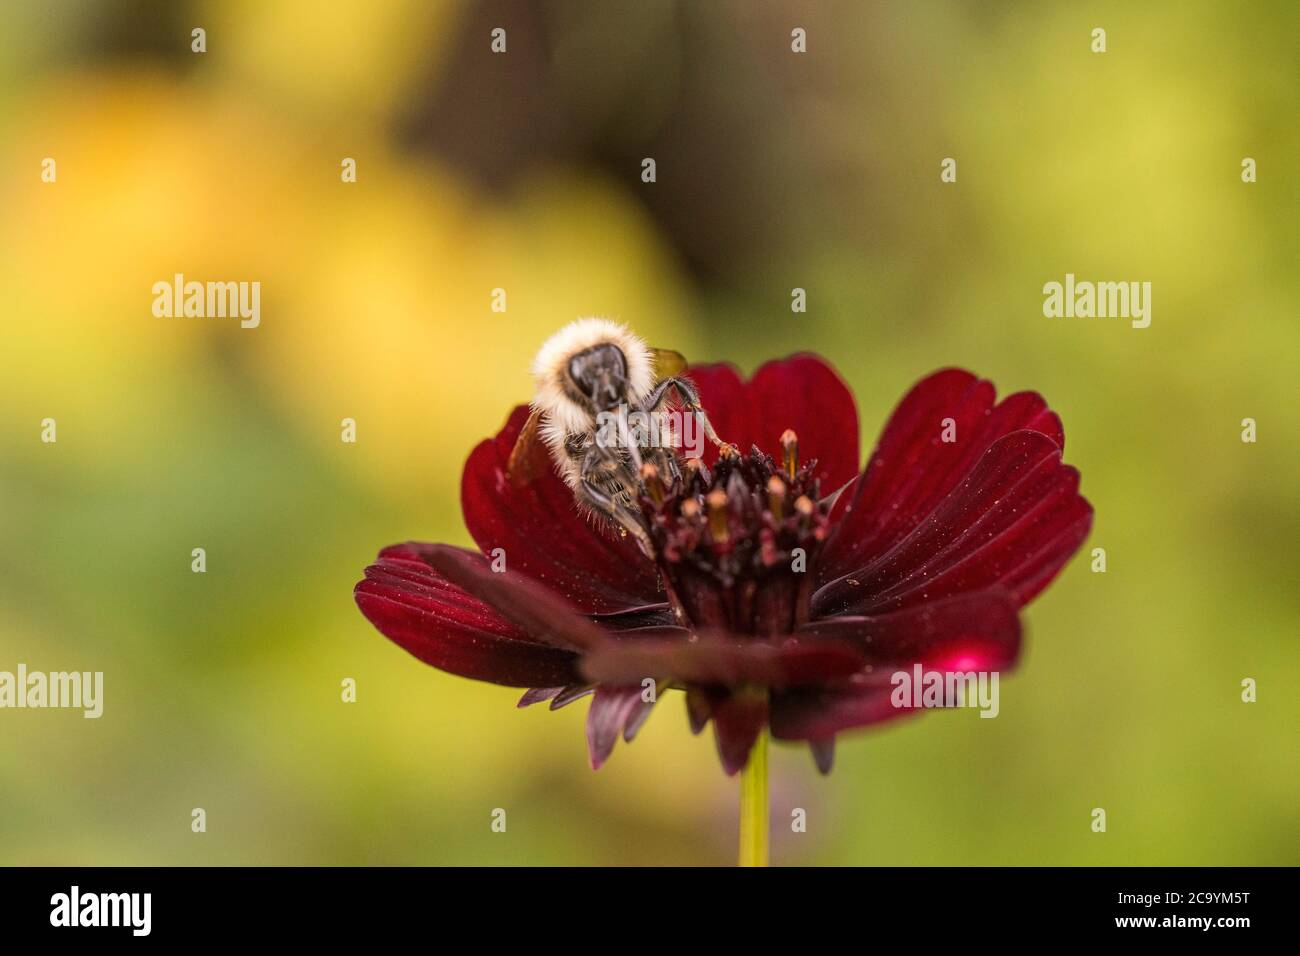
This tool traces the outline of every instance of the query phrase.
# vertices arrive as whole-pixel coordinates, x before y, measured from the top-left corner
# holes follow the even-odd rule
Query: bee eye
[[[584,350],[574,355],[568,363],[568,374],[577,389],[586,397],[602,406],[614,402],[623,392],[627,377],[625,356],[617,347],[608,342]]]

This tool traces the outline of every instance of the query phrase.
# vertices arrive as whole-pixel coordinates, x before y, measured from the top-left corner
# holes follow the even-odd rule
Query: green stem
[[[768,733],[765,728],[757,738],[741,777],[739,866],[760,867],[767,866],[769,861],[768,842],[769,817],[768,774]]]

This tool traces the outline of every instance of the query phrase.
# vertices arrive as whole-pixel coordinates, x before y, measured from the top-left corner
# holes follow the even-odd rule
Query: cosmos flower
[[[1037,393],[1020,391],[997,402],[993,384],[961,369],[941,370],[915,384],[891,415],[865,468],[860,469],[857,411],[852,395],[834,371],[816,355],[800,355],[765,365],[747,383],[727,364],[689,370],[725,447],[683,464],[683,479],[669,483],[650,468],[640,502],[656,553],[652,561],[629,539],[598,530],[576,510],[570,492],[552,469],[544,468],[522,488],[508,481],[505,466],[529,409],[516,407],[497,437],[482,442],[467,459],[462,481],[463,518],[482,552],[414,541],[385,548],[354,590],[359,609],[384,634],[428,665],[468,678],[527,689],[519,706],[549,701],[553,710],[591,694],[586,731],[593,768],[607,760],[619,735],[629,742],[670,687],[683,690],[692,730],[712,724],[724,770],[738,772],[764,728],[777,740],[807,742],[821,771],[829,772],[836,734],[914,712],[891,699],[890,675],[916,666],[936,672],[1005,672],[1015,667],[1021,648],[1020,610],[1055,577],[1088,534],[1093,509],[1078,493],[1079,473],[1062,462],[1062,423]]]

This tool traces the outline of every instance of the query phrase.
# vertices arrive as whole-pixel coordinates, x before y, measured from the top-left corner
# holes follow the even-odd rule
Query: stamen
[[[786,494],[785,484],[777,475],[772,475],[767,481],[768,503],[769,509],[775,521],[779,523],[783,520]]]
[[[798,462],[798,441],[796,433],[790,429],[785,429],[780,438],[780,443],[782,450],[782,457],[783,467],[788,477],[792,480],[796,477]]]
[[[726,489],[731,512],[737,519],[743,521],[747,510],[747,504],[757,504],[745,479],[739,472],[735,470],[728,479]]]
[[[762,635],[791,633],[809,618],[810,578],[801,572],[815,561],[829,526],[828,504],[819,502],[819,483],[805,465],[800,469],[796,433],[786,431],[774,458],[757,449],[744,455],[731,443],[720,447],[717,464],[711,468],[695,457],[679,461],[680,477],[670,478],[662,462],[634,470],[639,480],[629,482],[647,519],[646,530],[655,547],[654,557],[679,623],[698,628],[724,628],[735,633]],[[795,570],[791,555],[800,550],[809,562]]]
[[[710,482],[710,475],[702,460],[696,457],[686,459],[683,463],[683,487],[690,493],[695,487],[695,481],[697,477],[706,487]]]
[[[728,528],[727,511],[728,497],[725,491],[716,488],[706,496],[706,503],[708,507],[710,530],[715,543],[725,543],[728,539]]]
[[[662,505],[665,497],[665,489],[659,475],[659,470],[654,464],[647,462],[641,466],[640,475],[642,483],[648,495],[656,506]]]

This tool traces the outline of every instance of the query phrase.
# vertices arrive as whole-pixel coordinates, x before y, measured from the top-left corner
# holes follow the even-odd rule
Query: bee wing
[[[518,436],[507,461],[507,478],[514,487],[523,487],[542,474],[551,466],[549,452],[542,438],[540,428],[542,417],[542,411],[533,408]]]
[[[649,352],[655,369],[655,379],[660,382],[664,379],[681,375],[687,367],[687,359],[679,352],[667,349],[649,348]]]

